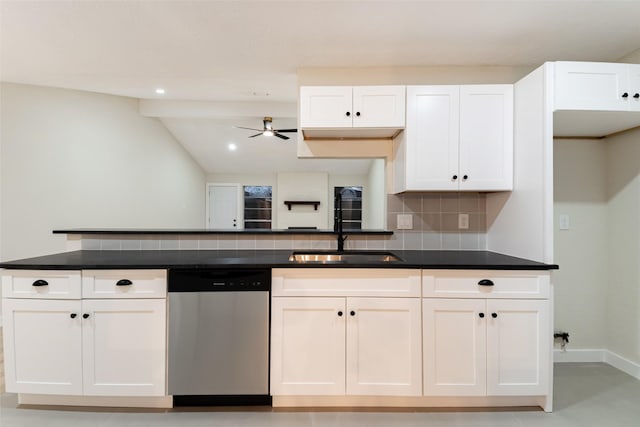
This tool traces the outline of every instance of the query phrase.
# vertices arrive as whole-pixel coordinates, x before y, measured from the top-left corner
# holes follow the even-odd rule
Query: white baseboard
[[[614,353],[606,350],[604,362],[640,380],[640,364],[636,363]]]
[[[564,351],[556,349],[554,352],[554,363],[564,363],[577,362],[588,363],[599,362],[606,363],[640,380],[640,364],[636,363],[606,349],[572,349]]]

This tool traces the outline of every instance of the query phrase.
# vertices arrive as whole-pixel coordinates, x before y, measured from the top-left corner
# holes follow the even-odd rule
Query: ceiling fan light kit
[[[297,132],[297,129],[282,129],[278,130],[273,128],[272,121],[272,117],[263,117],[263,129],[259,129],[236,126],[236,128],[258,131],[259,133],[249,136],[249,138],[253,138],[261,135],[268,136],[275,136],[281,139],[286,140],[291,139],[287,136],[281,134],[284,133]]]

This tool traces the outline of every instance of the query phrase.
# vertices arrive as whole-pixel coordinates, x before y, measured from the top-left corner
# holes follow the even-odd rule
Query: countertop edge
[[[147,251],[143,250],[123,251],[112,251],[83,250],[66,252],[12,261],[0,262],[0,268],[11,270],[73,270],[94,269],[98,270],[113,269],[163,269],[208,268],[214,269],[227,268],[333,268],[404,269],[451,270],[531,270],[540,271],[555,270],[559,268],[557,264],[548,264],[488,251],[394,251],[403,261],[395,262],[311,263],[299,263],[287,261],[289,256],[293,250],[204,250]]]

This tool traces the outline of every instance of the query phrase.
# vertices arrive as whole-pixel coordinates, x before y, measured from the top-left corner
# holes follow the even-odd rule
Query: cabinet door
[[[485,300],[457,299],[423,299],[423,349],[424,371],[424,394],[428,396],[482,396],[486,394],[486,319]]]
[[[550,346],[552,339],[549,322],[549,302],[545,300],[487,300],[487,394],[497,396],[520,395],[547,395],[549,387]]]
[[[2,300],[5,376],[6,391],[16,393],[58,394],[71,395],[82,395],[82,366],[80,301],[32,299],[6,299]]]
[[[630,90],[627,86],[627,64],[580,62],[555,62],[555,110],[586,110],[623,111],[628,108],[629,98],[623,99],[622,95]]]
[[[405,190],[425,190],[458,191],[458,156],[459,134],[459,86],[408,86],[407,91],[407,114],[405,163],[406,185]]]
[[[480,191],[511,190],[513,186],[513,85],[465,85],[460,88],[460,129],[459,152],[459,188],[463,191]]]
[[[352,127],[352,87],[348,86],[302,86],[300,90],[300,128],[329,128]]]
[[[629,105],[628,109],[632,111],[640,111],[640,65],[632,64],[627,65],[628,75]]]
[[[419,298],[347,298],[347,345],[346,392],[351,395],[416,396],[421,395],[421,314]]]
[[[345,391],[345,298],[293,297],[272,298],[271,349],[271,395],[343,395]]]
[[[405,86],[355,86],[353,89],[353,127],[386,127],[403,128],[405,125]]]
[[[84,395],[149,396],[161,396],[165,394],[166,366],[166,299],[134,299],[122,300],[112,299],[110,300],[83,300],[83,316],[88,315],[87,319],[82,319],[83,327],[83,349]]]

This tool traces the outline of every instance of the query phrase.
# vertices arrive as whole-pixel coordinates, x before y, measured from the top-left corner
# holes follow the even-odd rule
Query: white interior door
[[[207,228],[214,229],[243,229],[243,207],[242,186],[239,184],[207,184]]]

